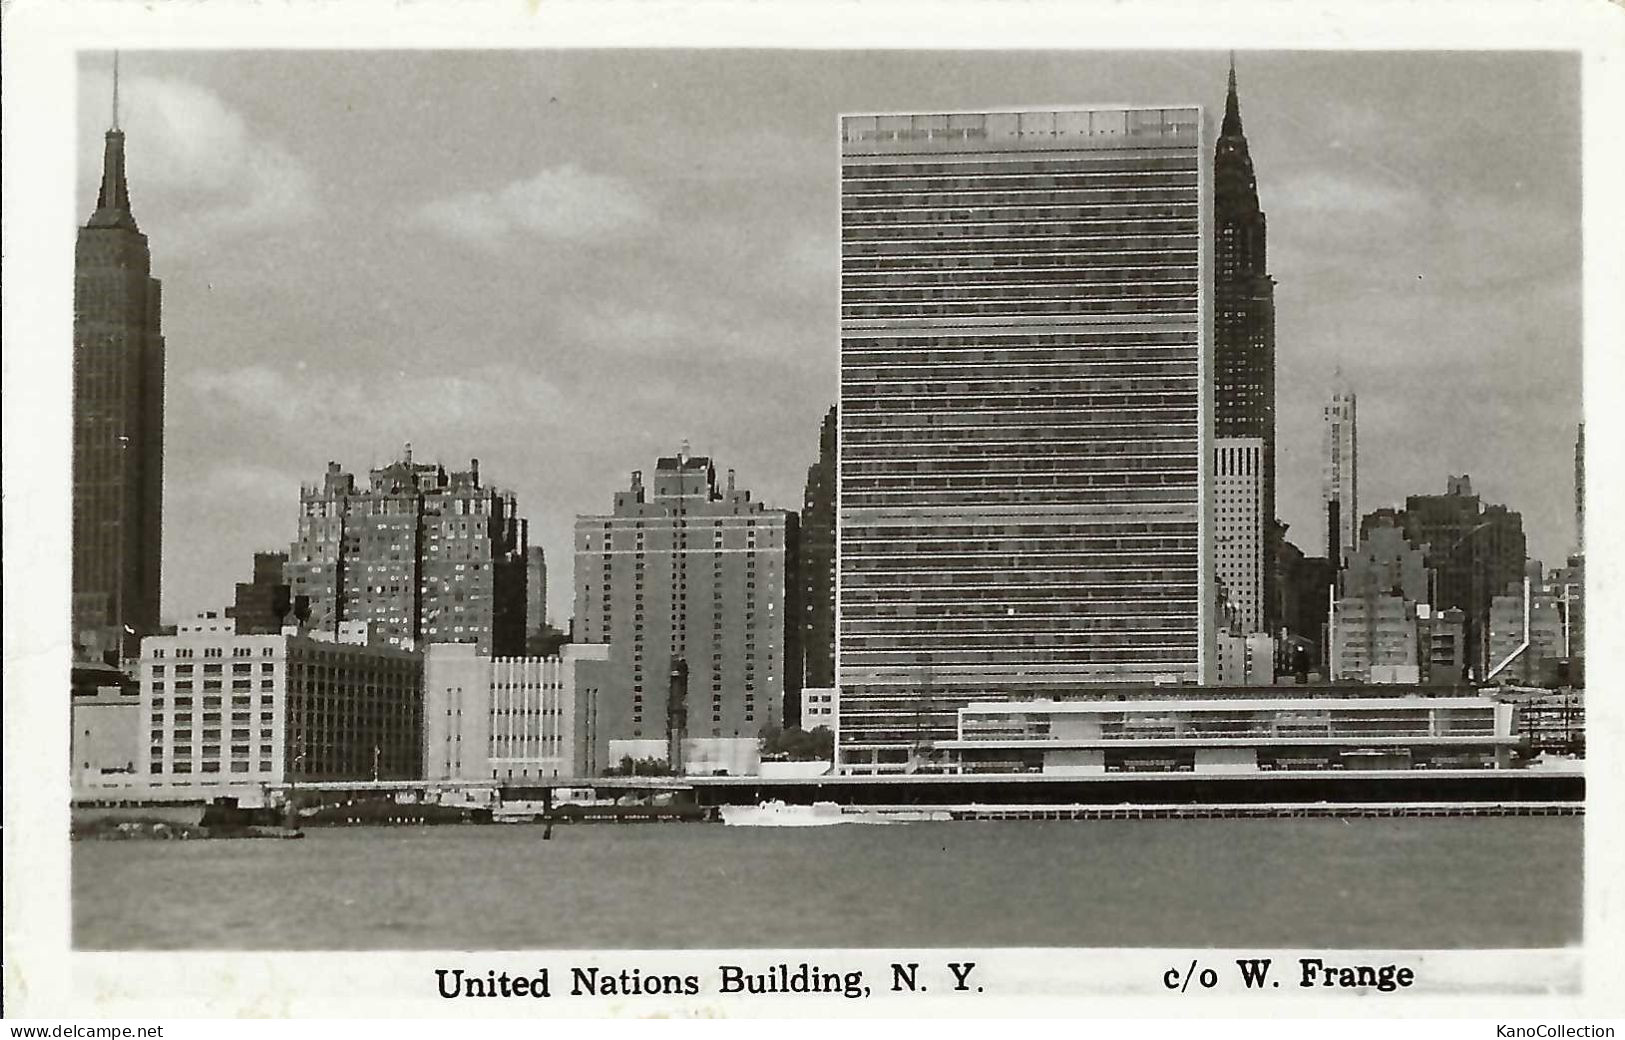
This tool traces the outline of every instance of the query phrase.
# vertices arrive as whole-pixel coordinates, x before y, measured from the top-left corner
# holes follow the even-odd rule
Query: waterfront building
[[[139,783],[154,787],[232,786],[311,781],[419,779],[422,772],[423,657],[382,642],[366,642],[366,627],[346,629],[343,643],[328,633],[291,627],[278,634],[238,634],[226,619],[222,630],[186,630],[171,636],[149,636],[141,643],[139,733],[143,733],[136,768]]]
[[[157,630],[160,598],[163,490],[165,344],[162,332],[160,281],[152,277],[148,241],[133,216],[125,169],[125,135],[117,125],[116,69],[113,124],[105,136],[102,178],[94,212],[78,232],[75,249],[73,360],[72,556],[71,561],[73,640],[90,655],[120,661],[136,656],[139,638]]]
[[[610,644],[608,675],[599,701],[598,726],[604,740],[664,741],[662,757],[681,770],[686,738],[735,741],[753,748],[761,729],[782,724],[785,703],[798,699],[802,669],[799,650],[800,621],[795,575],[796,513],[763,508],[728,470],[726,486],[720,488],[712,459],[690,455],[686,447],[675,455],[658,459],[651,488],[635,470],[628,489],[616,493],[611,514],[578,516],[575,525],[575,641]]]
[[[378,624],[387,643],[409,649],[428,643],[473,641],[486,653],[509,656],[523,651],[526,631],[527,527],[512,493],[482,484],[477,459],[465,471],[449,472],[441,465],[414,463],[409,443],[401,460],[371,471],[366,488],[332,461],[322,483],[301,487],[298,537],[292,545],[286,570],[294,596],[308,596],[311,627],[334,632],[343,621],[360,620]]]
[[[1214,674],[1216,577],[1211,558],[1211,197],[1201,110],[1187,107],[845,116],[842,121],[842,243],[837,676],[842,698],[837,763],[845,772],[900,771],[931,762],[934,742],[953,737],[963,704],[1115,680],[1199,682]]]
[[[1409,495],[1402,511],[1383,511],[1396,521],[1412,544],[1428,546],[1428,566],[1434,571],[1434,589],[1430,601],[1434,607],[1461,609],[1466,616],[1467,654],[1474,676],[1483,677],[1491,666],[1485,636],[1493,598],[1523,578],[1526,560],[1525,541],[1520,514],[1501,505],[1484,505],[1472,490],[1470,476],[1449,477],[1445,495]]]
[[[494,658],[480,653],[473,643],[433,643],[425,651],[423,777],[428,780],[493,780],[510,783],[543,778],[595,776],[608,764],[606,746],[600,741],[596,718],[610,648],[606,645],[565,645],[557,658]]]
[[[224,613],[235,622],[235,630],[240,634],[277,634],[292,619],[296,624],[308,617],[309,608],[308,597],[294,597],[285,577],[288,555],[284,552],[255,552],[253,560],[253,574],[250,583],[236,583],[234,605]]]
[[[956,771],[1074,775],[1145,772],[1246,773],[1281,770],[1452,768],[1507,768],[1519,743],[1514,705],[1479,696],[1310,697],[1204,698],[1198,690],[1187,696],[1150,700],[1073,702],[976,703],[960,709],[958,734],[944,748],[954,757]]]
[[[1280,616],[1265,616],[1275,604],[1275,573],[1269,565],[1276,540],[1285,533],[1274,525],[1276,475],[1274,282],[1267,269],[1267,221],[1260,204],[1255,172],[1241,120],[1233,61],[1229,73],[1224,116],[1214,151],[1213,256],[1214,293],[1213,416],[1220,459],[1215,491],[1221,576],[1226,554],[1237,551],[1238,543],[1225,543],[1224,517],[1228,495],[1237,490],[1224,480],[1225,444],[1233,439],[1256,440],[1257,501],[1260,518],[1257,540],[1249,543],[1255,556],[1245,564],[1245,587],[1257,587],[1255,604],[1250,598],[1237,605],[1245,632],[1273,631],[1280,623]],[[1240,586],[1230,578],[1223,578],[1232,592]]]
[[[139,685],[114,666],[97,661],[73,663],[70,711],[70,781],[75,794],[106,786],[126,786],[135,780],[141,734]]]
[[[837,410],[831,406],[821,425],[818,461],[808,469],[798,537],[802,611],[801,642],[804,658],[803,687],[826,688],[834,685],[835,630],[837,422]],[[794,721],[791,713],[787,711],[786,721]]]
[[[1339,375],[1339,383],[1323,410],[1322,451],[1322,494],[1326,541],[1326,557],[1335,568],[1342,566],[1342,553],[1356,545],[1361,516],[1358,510],[1357,398],[1353,390],[1342,383]]]
[[[1258,437],[1220,437],[1215,440],[1213,531],[1215,564],[1238,632],[1243,635],[1266,632],[1265,536],[1267,531],[1264,440]]]

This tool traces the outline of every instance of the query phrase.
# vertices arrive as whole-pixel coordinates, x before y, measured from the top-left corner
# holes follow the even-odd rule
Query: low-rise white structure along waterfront
[[[600,733],[598,710],[610,654],[609,644],[566,644],[560,657],[494,657],[478,654],[475,644],[432,644],[426,649],[425,700],[424,778],[429,780],[512,781],[594,776],[607,764],[608,748]]]
[[[1483,696],[1451,696],[1203,698],[1200,688],[1184,697],[1066,702],[978,703],[960,709],[958,738],[937,745],[952,769],[967,772],[1035,772],[1069,774],[1190,771],[1223,773],[1312,769],[1503,768],[1511,764],[1511,752],[1522,740],[1515,730],[1515,707]]]
[[[210,624],[187,627],[173,636],[149,636],[142,640],[136,769],[130,786],[152,790],[251,789],[263,784],[329,780],[409,780],[422,776],[422,656],[416,653],[369,642],[366,626],[345,629],[340,639],[289,626],[280,634],[238,635],[228,619],[210,619]]]

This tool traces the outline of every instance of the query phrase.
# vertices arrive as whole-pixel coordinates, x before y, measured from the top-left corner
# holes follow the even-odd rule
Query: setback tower
[[[152,277],[148,242],[133,217],[125,170],[125,135],[118,125],[116,66],[113,121],[105,136],[102,179],[95,210],[78,232],[75,253],[73,368],[72,619],[74,642],[90,655],[133,659],[138,653],[139,637],[157,631],[159,614],[162,514],[165,345],[161,330],[160,282]]]

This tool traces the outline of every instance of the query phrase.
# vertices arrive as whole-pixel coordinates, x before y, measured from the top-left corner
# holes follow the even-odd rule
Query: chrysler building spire
[[[1221,127],[1221,135],[1226,136],[1241,135],[1243,131],[1239,109],[1239,102],[1237,90],[1234,51],[1230,55],[1227,93],[1224,116]]]

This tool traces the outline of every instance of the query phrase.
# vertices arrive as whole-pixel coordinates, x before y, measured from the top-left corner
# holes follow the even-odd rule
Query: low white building
[[[493,780],[505,782],[597,775],[603,767],[597,729],[597,706],[609,651],[609,644],[566,644],[558,658],[495,658],[479,654],[474,643],[430,644],[426,650],[423,763],[426,780]]]
[[[144,787],[187,789],[251,786],[289,781],[418,779],[421,774],[422,656],[389,646],[365,643],[365,631],[343,633],[348,641],[291,627],[280,634],[239,635],[231,618],[201,616],[172,635],[145,637],[141,647],[136,776]]]
[[[1511,764],[1511,751],[1520,743],[1513,706],[1485,697],[1245,697],[1203,698],[1198,688],[1189,697],[1124,700],[974,703],[958,711],[959,738],[939,744],[965,772],[1042,772],[1048,774],[1095,774],[1111,772],[1244,772],[1313,769],[1502,768]]]

